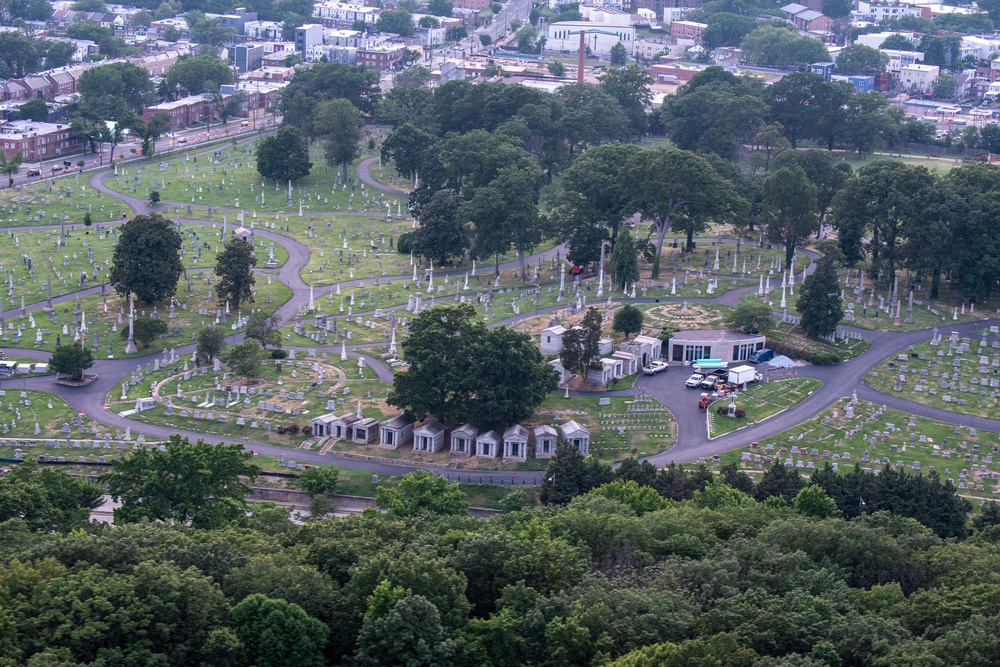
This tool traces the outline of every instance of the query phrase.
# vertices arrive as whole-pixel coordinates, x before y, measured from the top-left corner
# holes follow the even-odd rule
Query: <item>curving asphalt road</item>
[[[697,409],[696,393],[685,388],[677,376],[685,369],[672,366],[670,372],[651,377],[642,375],[629,390],[598,395],[633,395],[642,391],[659,401],[674,414],[678,425],[677,445],[647,459],[658,466],[706,457],[762,440],[809,420],[839,399],[856,392],[859,398],[938,420],[1000,433],[1000,420],[974,418],[916,404],[899,396],[881,393],[862,383],[865,374],[890,354],[931,337],[928,330],[894,333],[853,329],[872,341],[871,348],[856,358],[832,367],[808,366],[796,368],[797,374],[820,379],[824,384],[802,402],[765,421],[712,440],[707,437],[704,411]],[[98,380],[82,390],[57,385],[53,377],[21,378],[7,383],[57,394],[74,408],[109,428],[130,429],[154,439],[163,439],[179,431],[174,429],[132,421],[104,408],[104,396],[142,364],[152,360],[153,355],[141,358],[101,360],[94,363]],[[260,454],[314,464],[334,464],[341,467],[394,475],[429,468],[421,465],[360,460],[276,446],[267,442],[219,437],[195,432],[180,432],[213,443],[237,441]],[[310,288],[299,275],[310,259],[310,248],[287,237],[265,230],[254,230],[256,234],[286,248],[289,260],[275,272],[268,271],[292,290],[292,298],[275,312],[283,325],[307,307]],[[449,471],[434,471],[474,482],[482,479],[484,483],[533,484],[541,482],[541,472]],[[138,214],[150,213],[147,201],[110,190],[103,182],[112,172],[108,169],[93,173],[90,186],[127,204]],[[376,157],[359,162],[358,177],[368,186],[394,196],[407,197],[407,193],[377,182],[369,173]],[[737,305],[741,297],[757,288],[749,287],[731,290],[715,298],[690,298],[686,301]],[[1000,322],[1000,318],[941,327],[962,333]],[[383,382],[392,382],[392,370],[366,353],[366,360]],[[49,352],[17,348],[16,355],[36,359],[49,359]],[[54,303],[62,303],[100,290],[96,287],[52,299]],[[372,345],[351,345],[347,355],[356,358]],[[529,258],[533,261],[554,257],[561,247]],[[176,348],[178,356],[193,354],[194,344]],[[334,290],[334,285],[313,290],[315,299]],[[180,219],[181,224],[212,225],[212,221]],[[363,279],[341,282],[341,288],[360,285]],[[531,311],[535,314],[566,308],[562,305]],[[511,324],[522,318],[514,317],[491,325]],[[26,307],[30,311],[44,307],[44,301]],[[331,353],[339,353],[339,347],[316,348]],[[505,269],[517,266],[516,260],[500,265]],[[819,256],[809,251],[800,251],[813,260]],[[655,299],[634,299],[640,303],[652,303]],[[662,297],[659,302],[682,301]],[[234,335],[230,341],[237,342],[243,335]]]

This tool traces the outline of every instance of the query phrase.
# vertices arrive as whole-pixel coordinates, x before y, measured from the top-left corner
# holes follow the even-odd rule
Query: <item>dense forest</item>
[[[777,465],[756,484],[731,465],[720,475],[674,467],[658,471],[631,458],[615,472],[567,447],[560,448],[542,495],[548,506],[536,506],[516,491],[503,501],[504,513],[487,522],[470,518],[458,487],[426,472],[379,492],[377,500],[387,511],[293,523],[287,510],[265,502],[223,517],[212,505],[241,506],[238,495],[194,508],[157,482],[160,464],[191,466],[207,445],[170,446],[174,453],[149,455],[150,476],[124,463],[109,473],[125,503],[114,527],[86,522],[99,486],[30,464],[0,479],[0,666],[44,667],[143,665],[225,667],[334,666],[577,667],[586,665],[763,667],[938,666],[986,667],[1000,662],[996,615],[1000,598],[1000,511],[988,504],[968,536],[964,526],[968,503],[935,478],[883,471],[881,475],[816,471],[811,482]],[[149,516],[162,516],[168,496],[174,517],[195,516],[195,521],[149,523]],[[236,448],[224,448],[225,468],[239,467]],[[307,487],[330,489],[329,476],[313,475]]]

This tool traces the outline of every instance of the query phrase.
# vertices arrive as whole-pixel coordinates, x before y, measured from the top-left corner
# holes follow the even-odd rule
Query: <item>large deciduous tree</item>
[[[113,461],[111,471],[102,476],[110,495],[122,505],[113,511],[116,524],[150,521],[173,521],[183,524],[189,523],[196,528],[217,528],[245,521],[247,508],[245,497],[250,490],[249,484],[259,473],[259,467],[248,462],[249,453],[243,451],[241,445],[213,445],[200,440],[194,443],[178,435],[172,435],[162,451],[155,448],[139,448],[129,455]]]
[[[167,333],[168,330],[167,323],[162,320],[156,319],[149,317],[136,317],[133,322],[133,334],[134,341],[144,348],[148,348],[157,337]],[[119,333],[122,340],[127,340],[129,335],[129,331],[128,327],[124,327]]]
[[[259,667],[280,667],[292,664],[303,667],[322,667],[325,663],[322,652],[330,629],[321,622],[307,614],[300,605],[281,599],[273,599],[261,594],[252,594],[233,607],[228,614],[228,621],[244,649],[249,663]]]
[[[348,166],[358,157],[362,135],[363,118],[357,108],[344,98],[324,102],[316,106],[312,123],[312,129],[314,136],[325,138],[324,158],[330,167],[340,166],[342,182],[346,182],[348,178]]]
[[[792,262],[796,246],[806,240],[818,230],[818,222],[816,198],[817,187],[810,183],[802,167],[780,168],[768,176],[764,183],[761,219],[764,225],[769,240],[781,244],[785,251],[785,270],[792,270]]]
[[[775,319],[769,306],[763,303],[744,303],[727,313],[724,320],[726,327],[732,330],[748,334],[766,333],[774,327]]]
[[[215,84],[216,90],[219,85],[233,83],[233,74],[227,62],[212,54],[203,54],[198,56],[182,56],[169,70],[166,78],[168,85],[171,89],[178,87],[190,95],[195,95],[207,92],[215,92],[206,88],[206,81]]]
[[[440,264],[446,264],[451,258],[460,257],[470,244],[465,231],[465,226],[458,214],[462,201],[457,193],[449,189],[443,189],[434,194],[428,202],[420,208],[419,219],[420,225],[413,233],[412,251],[418,256],[434,259]]]
[[[209,361],[220,355],[224,347],[224,343],[226,334],[222,328],[215,326],[209,326],[201,329],[198,334],[197,341],[197,354],[201,357]]]
[[[834,332],[843,316],[843,310],[840,295],[840,287],[836,270],[832,258],[825,256],[819,260],[813,273],[807,277],[800,289],[797,306],[801,319],[801,326],[806,333],[815,337],[828,335]]]
[[[42,470],[35,461],[26,460],[0,478],[0,520],[21,519],[32,531],[65,533],[88,526],[91,511],[100,506],[103,500],[103,489],[98,485],[84,478],[75,477],[62,470],[48,468]],[[72,346],[64,346],[59,349],[67,349]]]
[[[266,353],[260,342],[253,338],[247,338],[242,342],[232,346],[228,349],[225,360],[231,371],[239,377],[252,381],[261,376],[261,362],[265,359]]]
[[[93,354],[80,343],[76,342],[58,347],[50,359],[49,366],[53,372],[67,376],[72,380],[78,381],[82,380],[84,371],[93,366],[94,362]]]
[[[428,471],[417,471],[403,476],[397,486],[379,486],[376,491],[376,504],[394,517],[416,517],[428,514],[445,516],[449,515],[462,516],[468,512],[469,502],[457,483],[448,481],[443,477]]]
[[[568,329],[564,332],[562,341],[563,345],[560,355],[560,361],[564,368],[568,371],[585,377],[588,368],[600,355],[599,347],[603,318],[599,310],[592,306],[588,309],[579,325]]]
[[[222,251],[217,255],[215,273],[220,279],[215,288],[220,304],[228,302],[231,309],[237,309],[244,303],[253,303],[253,289],[255,282],[253,268],[257,261],[252,242],[239,236],[235,236],[226,242]]]
[[[258,146],[256,155],[257,171],[265,178],[270,178],[281,182],[298,180],[308,175],[312,165],[309,160],[309,150],[308,143],[300,130],[296,127],[283,124],[276,134],[263,139]]]
[[[150,215],[138,215],[121,227],[118,243],[115,245],[110,274],[110,280],[119,294],[126,297],[133,292],[140,301],[151,303],[165,299],[175,294],[177,283],[184,271],[180,255],[182,240],[172,221],[154,213]]]
[[[651,234],[655,239],[655,254],[653,266],[653,278],[658,277],[663,243],[668,232],[681,230],[687,235],[687,248],[693,248],[693,235],[703,229],[709,221],[721,222],[744,216],[747,205],[728,182],[721,178],[705,159],[687,151],[668,149],[664,150],[644,150],[632,156],[622,170],[621,184],[631,192],[628,210],[636,211],[651,223]]]
[[[877,75],[884,71],[889,61],[889,56],[881,51],[863,44],[852,44],[841,50],[837,57],[836,64],[838,73],[850,75]]]
[[[627,341],[631,334],[637,334],[641,333],[644,317],[642,311],[630,304],[626,304],[615,312],[612,328],[614,332],[623,334]]]

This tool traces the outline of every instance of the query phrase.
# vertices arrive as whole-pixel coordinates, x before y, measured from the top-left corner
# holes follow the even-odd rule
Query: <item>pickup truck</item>
[[[723,379],[713,375],[709,375],[702,380],[700,384],[700,388],[704,390],[715,390],[718,385],[726,383]]]
[[[643,373],[647,375],[654,375],[662,371],[666,371],[668,368],[668,363],[661,361],[652,361],[650,364],[643,368]]]
[[[703,375],[696,373],[690,376],[685,382],[686,387],[691,388],[695,388],[699,387],[701,383],[705,378]]]

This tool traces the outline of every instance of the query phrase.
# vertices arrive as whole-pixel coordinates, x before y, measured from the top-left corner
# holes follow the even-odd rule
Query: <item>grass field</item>
[[[3,381],[0,391],[0,421],[0,440],[5,438],[34,439],[54,438],[63,435],[60,431],[63,424],[69,424],[73,437],[79,437],[79,429],[75,425],[75,411],[64,401],[55,395],[40,391],[19,389],[17,378]],[[36,423],[40,432],[35,434]]]
[[[0,227],[14,227],[52,225],[59,225],[64,216],[67,230],[73,225],[82,230],[85,214],[89,212],[93,224],[122,220],[124,216],[132,216],[131,208],[110,196],[98,192],[89,186],[89,175],[76,174],[53,180],[49,180],[11,189],[0,190]]]
[[[812,378],[798,377],[788,377],[765,382],[760,382],[750,386],[745,392],[740,392],[737,397],[736,406],[746,411],[746,416],[742,419],[728,417],[725,410],[729,404],[728,398],[721,400],[712,405],[707,412],[709,438],[717,437],[751,424],[759,422],[801,402],[822,385],[821,381]],[[723,414],[718,414],[717,410],[721,405],[724,410]]]

